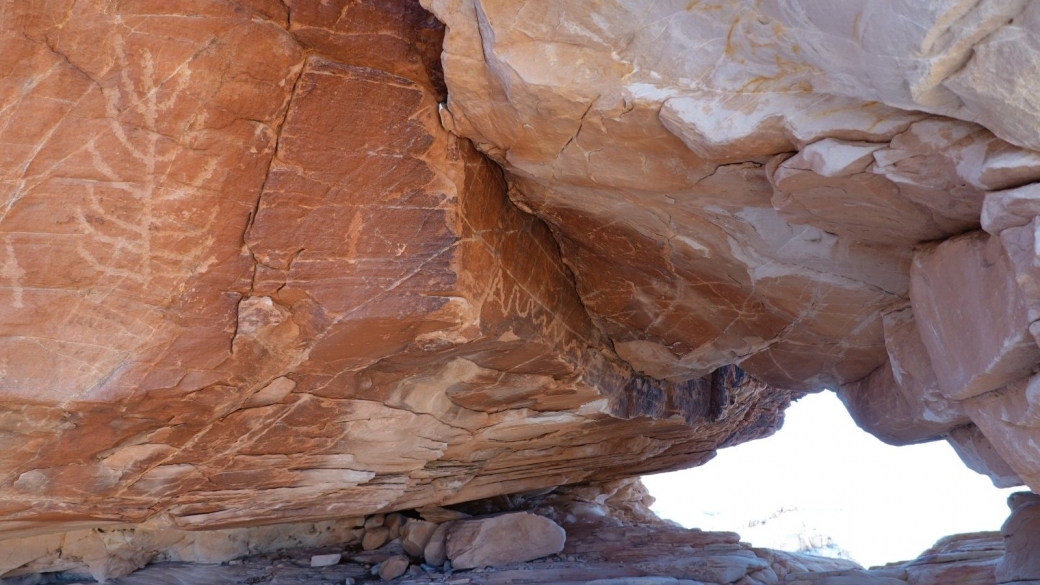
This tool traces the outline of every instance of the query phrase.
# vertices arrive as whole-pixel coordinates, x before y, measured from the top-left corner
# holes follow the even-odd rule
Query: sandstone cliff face
[[[862,427],[891,443],[903,444],[949,437],[972,467],[992,474],[1001,485],[1024,482],[1040,490],[1040,458],[1033,454],[1037,422],[1027,379],[1040,364],[1036,335],[1036,183],[1040,178],[1040,112],[1031,96],[1040,85],[1037,35],[1040,7],[1030,2],[836,3],[809,0],[603,4],[591,8],[563,1],[525,4],[468,0],[423,0],[448,27],[443,58],[449,98],[442,117],[446,127],[472,141],[507,170],[511,199],[551,225],[589,315],[628,364],[655,377],[681,381],[733,362],[771,385],[804,390],[836,389]]]
[[[813,0],[613,3],[422,0],[339,0],[43,1],[0,5],[0,540],[150,520],[189,530],[328,520],[702,464],[719,448],[770,434],[797,392],[835,388],[863,428],[896,445],[948,437],[968,464],[1002,484],[1040,488],[1038,365],[1040,182],[1040,5],[1026,1],[838,4]]]
[[[442,129],[438,109],[446,94],[439,61],[444,26],[414,2],[208,2],[50,1],[2,4],[0,119],[0,255],[0,539],[165,517],[175,528],[194,529],[319,520],[623,476],[704,462],[717,447],[772,433],[790,396],[729,368],[709,379],[662,380],[637,373],[617,355],[589,317],[548,227],[508,202],[503,174],[471,145]]]

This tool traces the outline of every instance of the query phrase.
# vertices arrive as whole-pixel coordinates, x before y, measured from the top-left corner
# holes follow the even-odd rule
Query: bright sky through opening
[[[657,501],[653,508],[658,515],[694,529],[736,531],[755,546],[782,548],[794,533],[827,535],[864,567],[915,558],[943,535],[999,529],[1009,512],[1005,501],[1009,494],[1026,488],[999,490],[986,478],[966,468],[946,441],[903,447],[888,446],[857,427],[833,392],[824,392],[803,398],[788,409],[784,427],[773,436],[720,451],[717,457],[699,468],[644,477],[644,481]]]

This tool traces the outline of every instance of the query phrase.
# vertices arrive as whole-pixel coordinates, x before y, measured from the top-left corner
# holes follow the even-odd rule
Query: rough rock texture
[[[1012,513],[1001,529],[1005,548],[1004,556],[996,568],[997,583],[1040,581],[1040,524],[1040,496],[1032,493],[1016,493],[1009,497],[1009,503]]]
[[[566,534],[560,526],[549,519],[524,512],[515,512],[484,519],[459,520],[453,523],[446,533],[446,553],[453,567],[464,569],[529,561],[562,552],[566,541]]]
[[[0,539],[165,518],[181,529],[207,529],[352,516],[699,464],[721,447],[772,433],[791,397],[727,366],[709,378],[666,381],[633,372],[588,316],[549,228],[508,201],[502,173],[473,147],[442,128],[437,106],[446,98],[439,60],[444,27],[414,1],[217,1],[135,2],[49,0],[0,6],[0,313]]]
[[[358,553],[356,542],[312,548],[299,548],[252,556],[220,565],[195,565],[162,561],[112,583],[120,585],[193,585],[199,583],[271,583],[278,585],[374,580],[376,575],[404,574],[400,583],[508,584],[531,583],[621,585],[764,585],[786,583],[805,585],[996,585],[995,569],[1002,560],[1005,539],[998,533],[980,533],[945,538],[915,560],[866,570],[852,562],[756,548],[740,542],[735,533],[715,533],[683,529],[655,517],[646,506],[653,501],[638,481],[624,481],[560,489],[548,495],[499,497],[462,505],[471,511],[498,514],[467,522],[482,522],[511,515],[533,516],[548,523],[555,519],[567,532],[567,545],[560,554],[529,563],[510,563],[468,570],[438,565],[417,567],[392,544],[374,552]],[[322,568],[311,567],[312,554],[343,554],[349,561]],[[66,583],[75,581],[75,571],[68,570],[56,576]],[[511,533],[484,532],[490,539],[507,539]],[[1019,570],[1028,566],[1018,563]]]
[[[994,448],[992,444],[983,432],[974,424],[970,424],[952,430],[946,439],[967,467],[979,473],[990,477],[995,487],[1004,488],[1022,485],[1023,481]]]
[[[971,466],[1007,485],[1020,480],[1040,491],[1040,381],[1040,241],[1036,185],[1040,179],[1040,4],[1023,0],[909,2],[794,0],[610,2],[445,0],[420,0],[42,0],[0,3],[0,537],[7,555],[5,573],[70,554],[60,539],[82,532],[94,558],[120,557],[104,530],[170,534],[377,514],[697,465],[725,446],[770,435],[798,392],[835,388],[863,427],[894,445],[949,437]],[[766,579],[775,563],[731,541],[709,550],[711,579]],[[402,553],[402,517],[387,516],[352,538]],[[680,578],[697,578],[696,561],[661,560]]]
[[[859,382],[846,385],[838,391],[838,395],[858,425],[889,444],[902,445],[931,440],[944,436],[956,427],[971,423],[961,405],[943,396],[927,350],[922,341],[911,309],[903,308],[882,314],[888,362]]]
[[[938,377],[940,389],[947,398],[961,400],[999,389],[1029,373],[1040,361],[1040,349],[1029,332],[1029,319],[1026,299],[1015,280],[1015,273],[999,239],[981,231],[950,239],[933,248],[922,249],[916,254],[911,272],[911,296],[914,312],[919,320],[919,330]]]
[[[857,381],[882,364],[886,355],[879,311],[906,298],[911,245],[977,228],[985,191],[1013,187],[1040,177],[1037,154],[1023,148],[1040,141],[1036,131],[1019,141],[1023,128],[983,127],[970,122],[991,118],[961,102],[947,84],[982,71],[967,65],[974,45],[1015,18],[1024,23],[1040,13],[1025,2],[904,6],[896,24],[886,2],[835,5],[796,0],[761,5],[757,2],[610,4],[591,10],[561,1],[525,7],[472,0],[428,0],[425,4],[450,26],[443,57],[449,92],[446,126],[468,137],[510,171],[512,199],[553,225],[589,312],[612,339],[620,355],[639,370],[661,377],[689,378],[722,363],[737,363],[772,384],[803,389]],[[1002,69],[992,75],[1032,77]],[[903,54],[919,59],[906,66]]]
[[[448,27],[443,58],[449,101],[441,113],[446,128],[472,141],[506,170],[512,200],[551,225],[586,309],[622,359],[644,374],[675,380],[699,376],[721,364],[735,363],[769,384],[798,389],[836,388],[860,425],[889,444],[938,440],[973,421],[1014,472],[994,471],[1008,481],[1015,475],[1039,490],[1040,456],[1026,455],[992,412],[966,405],[1034,373],[1040,364],[1040,282],[1036,182],[1040,177],[1040,109],[1030,97],[1040,85],[1040,54],[1032,27],[1040,22],[1040,6],[1030,2],[829,3],[814,0],[618,3],[578,6],[563,0],[526,5],[468,0],[422,0]]]

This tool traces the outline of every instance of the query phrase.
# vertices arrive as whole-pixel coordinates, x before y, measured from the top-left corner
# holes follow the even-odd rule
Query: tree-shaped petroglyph
[[[93,167],[108,180],[86,185],[86,201],[75,219],[90,239],[78,247],[77,253],[90,267],[104,275],[149,286],[156,276],[177,276],[191,271],[201,255],[213,242],[210,231],[217,218],[217,206],[209,205],[200,222],[189,217],[199,212],[198,206],[184,207],[214,176],[218,161],[213,157],[181,181],[170,181],[170,174],[179,158],[189,153],[194,130],[186,131],[178,142],[160,132],[160,117],[172,111],[188,86],[191,74],[187,61],[165,79],[158,79],[151,51],[143,50],[137,60],[132,62],[123,40],[117,36],[114,44],[120,75],[115,87],[103,88],[109,132],[119,144],[103,150],[99,142],[107,133],[96,136],[86,144]],[[195,117],[196,128],[204,121],[204,112]]]

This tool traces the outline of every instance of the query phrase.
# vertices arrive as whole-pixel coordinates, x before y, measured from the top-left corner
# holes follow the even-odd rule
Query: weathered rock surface
[[[945,436],[954,428],[971,423],[960,404],[943,396],[927,350],[922,341],[911,309],[904,308],[882,314],[888,361],[861,381],[843,386],[837,394],[859,426],[889,444],[902,445],[931,440]]]
[[[401,576],[408,570],[410,563],[408,557],[401,555],[395,555],[384,561],[380,564],[378,574],[384,580],[389,581]]]
[[[446,553],[453,566],[462,569],[509,564],[533,560],[561,552],[566,542],[566,534],[560,526],[549,519],[524,512],[516,512],[484,519],[456,520],[447,531]]]
[[[415,558],[424,558],[425,550],[438,526],[439,525],[432,522],[417,520],[411,520],[405,526],[402,532],[402,546],[409,555]]]
[[[996,585],[994,569],[1002,560],[1005,539],[995,532],[947,537],[913,561],[865,570],[849,561],[755,548],[740,542],[737,534],[683,529],[655,518],[646,506],[651,500],[638,482],[624,481],[562,489],[543,496],[515,496],[463,504],[472,511],[493,510],[498,516],[534,513],[547,522],[550,517],[560,521],[568,533],[568,542],[562,553],[533,562],[508,564],[469,570],[437,566],[409,567],[410,560],[390,545],[384,557],[317,568],[309,563],[312,553],[329,554],[338,547],[291,549],[248,557],[220,565],[206,565],[160,562],[111,583],[122,585],[185,584],[226,582],[243,583],[267,582],[284,585],[323,582],[362,582],[377,574],[384,576],[407,572],[401,583],[507,584],[530,583],[625,585],[763,585],[785,583],[804,585],[951,585]],[[74,581],[75,572],[67,571],[58,575],[66,582]],[[347,550],[356,549],[356,544],[347,544]],[[497,539],[504,535],[486,534]]]
[[[1040,438],[1040,377],[1034,377],[1016,382],[1001,390],[984,394],[964,402],[969,414],[984,435],[988,438],[996,452],[1025,483],[1031,487],[1040,483],[1040,472],[1037,468],[1035,446]]]
[[[989,415],[961,404],[1028,377],[1040,364],[1040,260],[1037,255],[1035,187],[1040,176],[1040,111],[1023,97],[1040,85],[1035,39],[1027,32],[1040,16],[1040,8],[1026,1],[899,5],[881,1],[826,6],[814,1],[615,4],[579,8],[561,0],[530,7],[470,0],[423,0],[448,27],[443,60],[449,99],[441,119],[452,132],[469,138],[507,171],[511,199],[551,225],[586,309],[622,359],[644,374],[675,380],[698,376],[722,363],[735,363],[771,385],[800,389],[836,388],[861,426],[893,445],[940,439],[973,421],[1015,472],[1036,490],[1040,457],[1014,456]]]
[[[984,433],[975,424],[970,424],[952,430],[946,439],[967,467],[979,473],[990,477],[995,487],[1004,488],[1023,485],[1023,481],[995,449]]]
[[[1006,485],[1020,480],[1040,491],[1040,381],[1040,241],[1036,186],[1040,180],[1040,5],[1032,2],[826,3],[813,0],[613,3],[444,1],[420,0],[173,0],[166,2],[42,0],[0,3],[0,556],[0,577],[69,564],[103,579],[127,572],[164,551],[258,525],[369,516],[373,526],[343,528],[342,542],[367,542],[371,561],[421,549],[428,560],[450,554],[451,524],[434,529],[425,545],[403,533],[403,517],[373,515],[434,506],[697,465],[723,447],[772,434],[797,392],[834,388],[864,428],[894,445],[949,438],[969,465]],[[636,570],[614,575],[752,583],[786,578],[801,561],[753,550],[731,538],[675,532]],[[567,541],[574,551],[597,539],[618,543],[618,559],[652,530],[631,521]],[[981,556],[976,565],[930,564],[911,583],[993,568]],[[146,535],[154,543],[126,545],[103,530]],[[557,578],[611,577],[575,569]]]
[[[916,253],[911,274],[911,299],[923,341],[934,366],[941,390],[946,397],[961,400],[999,389],[1027,374],[1040,363],[1040,349],[1029,332],[1030,324],[1026,299],[1016,282],[1014,270],[998,238],[980,232],[947,240],[933,248],[926,248]]]
[[[468,143],[443,130],[437,108],[446,96],[438,58],[444,27],[414,1],[308,2],[178,0],[160,3],[49,0],[29,5],[6,3],[0,13],[0,152],[0,539],[162,519],[187,530],[352,516],[692,465],[708,460],[717,447],[772,433],[792,393],[769,388],[732,368],[714,385],[707,379],[660,380],[633,372],[589,318],[549,228],[510,204],[501,172]]]
[[[882,2],[820,9],[798,0],[762,7],[758,3],[610,5],[591,11],[554,1],[536,9],[461,0],[427,0],[426,5],[449,25],[444,60],[449,96],[445,125],[474,141],[510,172],[512,198],[554,226],[586,307],[612,339],[621,356],[643,372],[685,378],[719,363],[737,363],[772,384],[805,388],[856,381],[884,363],[880,311],[906,297],[909,248],[917,242],[947,237],[977,227],[985,191],[1014,187],[1040,177],[1036,154],[1024,148],[1038,139],[1005,141],[1018,132],[972,124],[985,116],[959,103],[943,81],[971,57],[972,44],[1008,24],[1028,21],[1023,4],[998,8],[910,9],[894,27]],[[920,67],[901,70],[902,54],[913,55]],[[883,42],[870,34],[884,29]]]
[[[1005,554],[996,568],[997,583],[1040,581],[1040,496],[1032,493],[1016,493],[1009,497],[1009,503],[1012,513],[1001,529],[1001,534],[1004,539]]]

